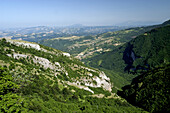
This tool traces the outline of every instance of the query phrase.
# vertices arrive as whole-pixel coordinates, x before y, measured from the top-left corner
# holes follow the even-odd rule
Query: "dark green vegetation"
[[[125,98],[131,103],[144,109],[150,112],[170,112],[169,106],[170,92],[169,94],[170,89],[169,80],[170,72],[169,74],[170,50],[170,28],[169,21],[166,21],[161,27],[153,29],[147,32],[142,35],[140,35],[134,39],[120,47],[115,49],[112,51],[103,53],[99,55],[86,60],[87,64],[97,68],[103,69],[110,78],[115,77],[113,78],[119,82],[124,81],[125,84],[127,80],[133,80],[131,84],[126,86],[121,89],[124,91],[119,91],[119,95]],[[115,78],[116,77],[114,73],[118,73],[123,78]],[[122,85],[123,84],[117,84],[117,86]],[[135,78],[133,77],[138,76]]]
[[[170,42],[170,31],[169,20],[161,25],[147,27],[127,29],[120,31],[106,33],[94,36],[83,36],[63,37],[50,40],[55,45],[60,44],[61,49],[69,50],[74,55],[86,62],[86,64],[100,69],[104,71],[110,79],[107,78],[104,73],[96,69],[88,67],[68,54],[51,48],[33,43],[20,41],[6,40],[4,39],[0,40],[0,64],[3,68],[0,67],[0,83],[2,84],[0,87],[0,108],[1,112],[45,112],[49,113],[72,112],[82,112],[89,113],[96,112],[100,113],[102,112],[106,113],[113,112],[146,112],[141,109],[131,105],[132,104],[151,112],[167,112],[170,110],[169,101],[169,82],[169,78]],[[127,101],[114,93],[123,86],[122,91],[118,91],[118,94],[127,99]],[[124,86],[131,82],[132,81],[131,85]],[[128,42],[131,38],[135,38]],[[151,32],[147,30],[152,29]],[[127,103],[128,100],[131,104]]]
[[[78,112],[91,113],[96,112],[100,113],[102,112],[106,113],[113,112],[140,112],[146,112],[141,109],[133,106],[118,96],[111,96],[111,92],[107,91],[101,87],[97,88],[93,87],[88,87],[82,84],[86,84],[80,81],[81,85],[94,91],[94,95],[92,92],[82,89],[78,88],[78,85],[69,85],[66,83],[71,82],[71,84],[74,80],[78,81],[83,78],[89,78],[90,83],[93,77],[98,77],[100,72],[100,71],[92,68],[86,67],[79,61],[71,57],[64,56],[62,52],[54,49],[43,46],[41,46],[41,51],[34,48],[23,46],[30,43],[22,41],[23,45],[17,45],[18,41],[8,42],[3,38],[0,42],[0,65],[6,68],[4,69],[0,68],[0,83],[2,83],[0,87],[0,108],[1,112],[31,112],[29,113],[36,112],[49,113]],[[96,94],[100,94],[102,93],[105,96],[100,98],[95,97]],[[91,73],[92,75],[90,78],[86,73]],[[42,65],[44,60],[46,63]],[[50,63],[48,65],[48,59]],[[94,84],[97,84],[93,80]],[[41,58],[36,59],[40,56]],[[107,80],[108,84],[110,82]],[[55,63],[56,65],[52,65]],[[40,59],[43,58],[43,60]]]
[[[165,63],[170,62],[170,26],[165,26],[167,27],[163,27],[151,30],[150,32],[147,32],[143,35],[142,35],[128,43],[128,45],[125,51],[124,50],[124,54],[123,58],[124,60],[127,65],[125,69],[126,70],[130,71],[135,72],[139,70],[146,70],[150,68],[154,68],[154,67],[163,63]]]
[[[65,88],[61,90],[58,85],[57,80],[54,82],[50,82],[52,81],[48,80],[43,76],[34,76],[35,78],[33,82],[20,90],[24,98],[26,103],[27,103],[29,112],[33,112],[58,113],[68,112],[71,113],[78,112],[91,113],[96,112],[100,113],[102,112],[106,113],[113,112],[130,112],[134,111],[139,112],[143,112],[139,109],[137,109],[131,105],[124,101],[122,101],[118,99],[114,99],[96,98],[88,96],[90,93],[86,91],[80,90],[76,88],[72,87],[68,88]],[[76,92],[71,92],[73,90]]]
[[[122,74],[122,77],[125,77],[127,81],[127,79],[131,79],[136,75],[132,76],[133,73],[134,74],[139,74],[153,68],[158,65],[169,62],[170,60],[170,26],[164,26],[166,27],[162,27],[154,29],[145,33],[146,34],[141,35],[127,43],[120,47],[115,49],[112,51],[100,54],[100,55],[84,60],[89,65],[98,68],[103,68],[109,70],[111,70],[117,72],[126,73],[124,72],[132,73],[128,76],[127,74]]]
[[[170,111],[170,102],[169,104],[170,96],[170,70],[170,64],[166,64],[149,71],[133,79],[131,85],[124,86],[122,89],[124,90],[120,92],[117,93],[120,95],[131,103],[136,106],[138,106],[150,112],[159,112],[163,113],[168,112]]]
[[[108,69],[114,69],[120,71],[124,71],[135,72],[138,70],[147,70],[148,68],[152,68],[157,65],[168,62],[170,61],[170,52],[169,54],[170,48],[170,26],[166,26],[166,27],[157,28],[145,33],[146,34],[141,35],[127,43],[120,47],[110,52],[104,53],[91,59],[87,59],[92,62],[90,62],[88,63],[96,67],[99,66]]]
[[[22,105],[23,99],[16,93],[19,87],[13,80],[13,77],[9,74],[7,69],[0,66],[0,112],[6,113],[7,112],[11,113],[12,112],[19,112],[24,111],[26,110],[23,105],[23,103]]]

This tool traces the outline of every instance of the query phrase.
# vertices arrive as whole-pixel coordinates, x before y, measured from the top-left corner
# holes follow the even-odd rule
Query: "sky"
[[[97,26],[104,25],[102,26],[113,25],[123,25],[128,23],[133,24],[137,23],[146,24],[162,23],[164,21],[170,19],[170,0],[0,0],[0,28],[5,27],[22,27],[45,26],[66,26],[76,24],[81,24],[91,26]]]

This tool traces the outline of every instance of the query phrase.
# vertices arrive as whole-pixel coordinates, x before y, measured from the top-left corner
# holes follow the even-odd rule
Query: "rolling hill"
[[[81,35],[75,35],[65,36],[63,35],[62,37],[56,36],[56,38],[50,38],[43,40],[37,42],[43,45],[57,49],[68,52],[72,55],[81,60],[87,59],[91,57],[93,57],[102,53],[105,52],[111,51],[118,47],[119,47],[140,35],[155,28],[161,27],[169,24],[169,21],[167,21],[162,24],[158,25],[147,26],[141,27],[128,28],[121,30],[112,31],[104,33],[92,34],[88,33],[87,32],[85,36]]]
[[[133,28],[117,31],[113,32],[109,32],[101,34],[96,35],[82,36],[75,36],[65,37],[61,37],[50,39],[39,41],[40,44],[57,49],[68,52],[74,56],[79,59],[85,59],[99,54],[103,52],[111,51],[118,46],[120,46],[134,38],[140,34],[141,34],[147,31],[148,30],[150,30],[150,28],[139,27],[137,28]]]
[[[0,38],[8,38],[18,40],[23,40],[32,42],[36,42],[40,41],[44,39],[50,39],[60,37],[78,36],[82,36],[95,35],[97,34],[109,32],[116,31],[127,28],[129,27],[110,26],[89,26],[77,25],[73,25],[71,26],[56,27],[40,26],[35,27],[21,28],[16,28],[0,29]]]

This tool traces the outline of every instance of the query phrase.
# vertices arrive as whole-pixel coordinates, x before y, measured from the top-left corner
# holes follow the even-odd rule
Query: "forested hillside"
[[[131,103],[151,112],[164,111],[169,111],[168,107],[169,93],[169,70],[169,64],[170,57],[169,53],[170,31],[170,25],[160,27],[147,32],[116,48],[109,52],[103,53],[97,56],[87,59],[87,64],[100,69],[104,71],[93,68],[87,66],[77,59],[73,57],[68,53],[34,43],[22,41],[1,39],[0,42],[0,76],[1,74],[0,83],[2,84],[0,88],[0,112],[78,112],[99,112],[97,113],[106,112],[147,112],[139,108],[133,106],[124,99],[117,95],[116,92],[123,86],[129,84],[133,78],[133,83],[129,86],[125,86],[118,94],[127,99]],[[134,79],[138,74],[143,74]],[[131,100],[132,97],[135,101]],[[162,65],[162,67],[156,67]],[[159,99],[163,99],[163,101]]]
[[[124,98],[129,102],[136,106],[138,106],[150,112],[170,112],[169,106],[169,102],[170,96],[169,92],[170,90],[169,79],[170,74],[169,71],[170,65],[169,67],[170,57],[170,25],[166,21],[167,25],[157,28],[153,29],[137,37],[129,42],[118,48],[117,48],[110,52],[107,52],[87,60],[87,64],[95,67],[103,69],[110,77],[116,75],[113,73],[119,73],[124,79],[120,78],[116,80],[121,81],[133,79],[131,83],[131,85],[127,85],[122,88],[122,92],[120,89],[117,93]],[[133,77],[137,76],[134,80]]]
[[[0,0],[0,113],[170,113],[170,0]]]
[[[130,73],[136,73],[142,71],[148,70],[149,68],[153,68],[157,65],[168,62],[170,61],[170,36],[170,26],[164,26],[166,27],[162,27],[154,29],[143,34],[134,39],[120,47],[113,50],[114,51],[104,53],[95,57],[86,60],[87,64],[88,64],[95,67],[101,67],[106,69],[119,71],[123,72],[126,71]]]
[[[130,112],[134,111],[139,112],[146,112],[141,109],[135,107],[131,105],[112,91],[114,84],[110,82],[110,78],[105,75],[105,73],[97,69],[92,68],[88,67],[83,64],[78,60],[74,58],[67,53],[30,42],[19,41],[13,40],[8,40],[2,39],[0,42],[0,84],[0,112],[37,112],[55,113],[72,112],[99,112],[97,113],[106,112]]]
[[[170,64],[167,64],[156,67],[156,68],[145,73],[133,79],[131,85],[124,86],[122,89],[124,90],[120,92],[117,93],[120,95],[128,101],[134,105],[143,108],[148,111],[151,112],[169,112],[170,110],[170,84],[169,86],[170,80]]]

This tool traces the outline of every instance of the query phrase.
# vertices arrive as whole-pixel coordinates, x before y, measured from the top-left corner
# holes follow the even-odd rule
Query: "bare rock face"
[[[55,65],[51,63],[48,59],[40,57],[35,56],[33,60],[34,63],[40,63],[38,64],[43,65],[45,69],[50,68],[51,69],[55,69]]]
[[[13,53],[13,57],[11,54],[7,54],[7,56],[12,57],[16,59],[23,58],[27,58],[27,55],[21,54],[19,54]]]
[[[100,87],[104,89],[105,90],[109,91],[110,93],[112,90],[112,85],[110,81],[110,78],[107,77],[104,72],[100,72],[98,73],[100,77],[99,77],[95,75],[90,74],[93,75],[89,77],[85,76],[87,77],[82,77],[79,79],[73,79],[71,80],[75,82],[70,83],[72,82],[69,82],[69,85],[73,85],[78,87],[82,86],[82,84],[87,87],[89,87],[100,88]],[[84,89],[83,87],[80,89]],[[86,87],[85,91],[87,89]]]
[[[97,87],[102,87],[106,90],[110,91],[111,92],[112,91],[112,87],[110,86],[112,86],[110,82],[110,79],[106,76],[104,72],[100,72],[99,75],[99,77],[96,77],[92,79],[95,80],[97,83]]]
[[[77,83],[73,82],[74,83],[68,82],[67,83],[68,85],[75,86],[81,89],[87,90],[88,91],[94,94],[94,91],[87,87],[88,86],[79,85],[81,84],[78,85]]]
[[[11,40],[6,40],[9,42],[16,45],[20,46],[24,46],[28,48],[33,48],[37,50],[41,50],[40,46],[37,44],[30,43],[26,42],[18,42]]]
[[[64,56],[70,57],[71,55],[68,53],[63,53]]]

